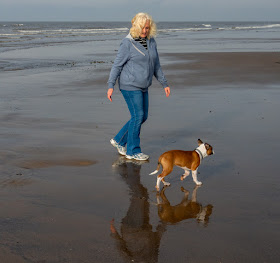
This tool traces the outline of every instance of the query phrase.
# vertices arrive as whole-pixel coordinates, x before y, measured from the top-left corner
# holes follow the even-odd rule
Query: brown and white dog
[[[174,165],[175,165],[185,170],[185,173],[181,176],[181,180],[184,180],[190,173],[191,170],[192,172],[193,181],[198,185],[203,184],[197,180],[197,170],[203,158],[214,153],[212,146],[207,143],[203,143],[199,138],[198,143],[199,147],[198,147],[193,151],[172,150],[164,153],[159,157],[158,161],[158,165],[156,170],[149,175],[152,175],[158,173],[161,165],[162,167],[162,173],[157,176],[157,181],[156,188],[159,192],[160,186],[161,181],[165,186],[169,186],[171,184],[164,180],[164,177],[171,173],[173,169]]]

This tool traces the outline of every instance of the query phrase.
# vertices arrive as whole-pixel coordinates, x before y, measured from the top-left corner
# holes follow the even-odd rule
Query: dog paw
[[[196,182],[197,185],[202,185],[202,182]]]
[[[185,187],[181,187],[181,191],[187,194],[189,194],[189,191],[185,189],[183,188]]]

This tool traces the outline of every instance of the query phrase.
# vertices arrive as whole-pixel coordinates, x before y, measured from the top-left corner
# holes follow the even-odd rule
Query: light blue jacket
[[[111,70],[108,82],[108,88],[113,88],[118,78],[119,88],[123,90],[139,90],[146,91],[152,83],[153,76],[155,76],[164,88],[169,86],[166,80],[161,68],[158,54],[156,42],[153,38],[147,39],[147,43],[148,49],[146,49],[138,42],[133,39],[129,33],[127,37],[122,40],[119,50]]]

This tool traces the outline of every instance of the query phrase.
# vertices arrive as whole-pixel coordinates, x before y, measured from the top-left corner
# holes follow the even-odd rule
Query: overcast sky
[[[136,1],[132,0],[0,0],[0,21],[130,21],[134,14],[141,12],[147,12],[151,14],[156,21],[280,21],[280,0],[140,0]]]

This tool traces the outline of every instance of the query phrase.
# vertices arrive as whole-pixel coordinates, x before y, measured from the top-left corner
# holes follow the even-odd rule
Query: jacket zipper
[[[130,40],[135,49],[144,56],[146,55],[136,47],[131,40]]]

